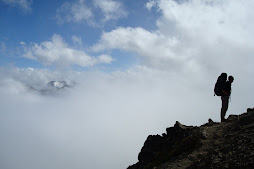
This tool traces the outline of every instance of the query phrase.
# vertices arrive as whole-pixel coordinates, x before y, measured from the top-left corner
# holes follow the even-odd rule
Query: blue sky
[[[70,45],[71,48],[76,48],[92,54],[97,54],[88,50],[92,45],[96,44],[103,32],[108,32],[118,27],[142,27],[149,30],[155,30],[156,26],[154,23],[158,14],[158,13],[150,11],[150,13],[145,6],[146,1],[104,1],[108,4],[112,3],[112,9],[108,9],[109,12],[105,11],[97,5],[96,7],[96,1],[75,1],[22,1],[23,4],[18,3],[18,1],[0,1],[1,17],[0,21],[1,29],[0,39],[2,48],[1,57],[1,65],[12,63],[19,67],[41,67],[45,66],[40,64],[36,61],[32,61],[23,57],[24,51],[21,44],[23,41],[27,46],[31,43],[38,43],[49,40],[54,34],[60,35],[66,43]],[[128,58],[127,54],[121,53],[123,57],[117,57],[120,52],[110,51],[110,53],[114,59],[110,67],[120,67],[132,62],[135,58],[131,57],[133,54],[128,54]],[[75,13],[81,17],[80,19],[75,19],[71,11],[71,7],[76,8],[80,6],[91,13],[91,18],[87,19],[86,16],[81,13]],[[75,44],[72,40],[73,36],[77,37],[82,44]],[[66,9],[63,9],[65,4],[70,7]],[[70,19],[66,18],[71,15]]]
[[[174,125],[176,120],[186,125],[202,125],[210,118],[217,122],[220,122],[220,113],[221,99],[213,95],[214,85],[219,75],[223,72],[234,76],[231,99],[226,117],[231,114],[240,114],[253,106],[254,64],[254,1],[248,0],[75,0],[69,1],[61,0],[0,0],[0,150],[0,168],[27,169],[82,169],[86,168],[101,169],[113,169],[126,168],[130,165],[136,163],[138,155],[148,134],[163,134],[166,128]],[[52,81],[64,81],[73,87],[51,93],[47,84]],[[31,89],[49,91],[47,96]]]
[[[183,1],[149,0],[135,1],[97,0],[89,1],[85,0],[63,1],[32,1],[0,0],[1,13],[0,17],[1,31],[0,37],[1,65],[13,64],[19,67],[24,67],[59,69],[97,70],[106,68],[110,71],[127,69],[136,65],[145,66],[151,68],[175,71],[189,71],[193,73],[199,69],[208,73],[215,73],[214,70],[220,70],[226,66],[216,62],[217,58],[223,56],[222,63],[229,59],[238,63],[240,55],[246,58],[241,60],[247,61],[250,57],[252,30],[253,25],[249,21],[254,18],[249,10],[250,2],[220,1],[203,0]],[[233,70],[234,66],[227,65],[227,69]],[[246,46],[249,50],[243,50]],[[236,16],[235,11],[238,11]]]

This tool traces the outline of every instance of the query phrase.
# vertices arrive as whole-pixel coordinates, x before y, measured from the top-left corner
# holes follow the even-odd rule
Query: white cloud
[[[3,53],[6,51],[6,46],[4,42],[0,41],[0,52]]]
[[[37,60],[43,64],[46,65],[50,65],[54,64],[60,66],[64,66],[77,65],[86,67],[87,66],[92,66],[96,64],[105,63],[110,63],[113,59],[109,56],[105,56],[105,55],[97,57],[93,57],[86,54],[84,51],[70,48],[60,35],[54,34],[56,35],[53,35],[50,41],[46,41],[39,43],[41,44],[34,43],[28,46],[25,51],[24,57]]]
[[[156,4],[157,3],[153,0],[148,0],[150,1],[146,3],[145,6],[149,11],[153,8],[151,7],[154,7]]]
[[[83,45],[82,44],[82,41],[81,37],[73,36],[72,35],[72,39],[73,43],[79,46]]]
[[[142,66],[138,66],[123,72],[104,73],[100,72],[57,72],[38,69],[0,68],[0,133],[2,137],[0,141],[0,157],[1,165],[5,168],[48,169],[91,168],[95,169],[108,168],[114,169],[125,168],[137,161],[138,154],[147,136],[151,134],[161,134],[177,120],[186,125],[199,125],[207,122],[208,117],[219,122],[220,98],[213,96],[213,87],[216,77],[206,79],[198,74],[181,75],[177,73],[157,70]],[[233,85],[232,101],[229,106],[228,114],[240,114],[249,106],[253,106],[253,95],[243,89],[251,89],[254,84],[253,81],[240,83],[239,81],[248,81],[247,77],[237,77]],[[47,97],[34,94],[28,91],[25,85],[40,85],[56,79],[77,81],[78,85],[66,95],[59,97]]]
[[[20,45],[26,45],[26,43],[22,41],[21,40]]]
[[[254,14],[252,8],[254,5],[252,1],[239,1],[235,0],[229,1],[210,1],[204,0],[184,1],[178,4],[176,1],[160,0],[154,4],[151,0],[146,6],[151,7],[155,5],[159,10],[161,14],[157,21],[158,30],[152,32],[141,28],[118,28],[110,32],[103,33],[99,42],[93,48],[94,50],[115,49],[120,49],[137,53],[143,60],[143,64],[151,66],[155,68],[160,68],[179,71],[179,69],[187,72],[192,71],[211,71],[218,74],[218,71],[224,70],[237,72],[236,69],[241,63],[242,67],[249,66],[249,61],[254,50],[254,41],[252,37],[254,36],[254,24],[250,21],[254,19]],[[224,64],[229,62],[232,64]]]
[[[91,9],[86,5],[84,0],[80,0],[75,2],[74,3],[66,2],[59,8],[57,10],[57,18],[59,23],[70,22],[80,23],[85,21],[93,25],[93,20],[92,18],[94,17]]]
[[[173,61],[180,59],[181,56],[177,56],[174,51],[177,46],[178,42],[177,38],[168,38],[163,35],[154,32],[150,32],[142,28],[132,28],[119,28],[108,33],[103,34],[99,43],[93,47],[93,50],[98,51],[106,49],[115,49],[113,48],[121,49],[138,53],[138,55],[143,57],[145,64],[162,67],[161,66],[170,64]]]
[[[124,10],[123,6],[119,1],[109,0],[94,0],[94,3],[96,7],[100,8],[104,15],[104,19],[102,20],[107,21],[112,20],[116,20],[120,18],[128,16],[127,15],[127,11]]]
[[[31,7],[32,1],[30,0],[2,0],[3,2],[9,5],[14,6],[20,7],[24,12],[29,12],[33,9]]]
[[[113,60],[113,58],[108,55],[104,54],[102,55],[100,55],[99,58],[99,63],[111,63]]]
[[[71,3],[69,2],[65,2],[61,7],[57,9],[57,19],[59,23],[70,22],[81,23],[85,22],[89,24],[91,26],[97,26],[103,23],[125,17],[127,16],[127,12],[124,8],[122,3],[118,1],[110,0],[93,0],[93,5],[89,6],[85,4],[89,4],[84,0],[79,0]],[[103,16],[100,16],[96,10],[98,9],[99,9]]]

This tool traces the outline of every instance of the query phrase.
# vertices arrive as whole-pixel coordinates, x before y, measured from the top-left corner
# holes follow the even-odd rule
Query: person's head
[[[229,76],[228,79],[228,80],[231,84],[234,80],[234,77],[233,76]]]

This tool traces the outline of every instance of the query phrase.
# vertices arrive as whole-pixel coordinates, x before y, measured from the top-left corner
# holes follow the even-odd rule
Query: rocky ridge
[[[240,115],[230,115],[226,122],[220,123],[213,122],[210,118],[207,124],[200,126],[187,126],[183,125],[179,122],[176,122],[174,126],[166,129],[166,132],[161,135],[150,135],[145,142],[138,156],[138,162],[127,168],[130,169],[204,169],[202,168],[211,169],[220,169],[224,168],[235,169],[247,169],[254,168],[254,108],[252,109],[247,109],[247,112]]]

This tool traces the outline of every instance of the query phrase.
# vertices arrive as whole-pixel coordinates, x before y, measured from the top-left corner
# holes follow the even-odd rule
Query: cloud
[[[25,12],[31,12],[32,8],[31,7],[32,1],[28,0],[2,0],[3,2],[11,6],[19,7],[20,8]]]
[[[56,65],[65,67],[68,66],[73,65],[77,65],[85,67],[88,66],[92,66],[96,64],[107,63],[109,63],[113,60],[110,56],[106,55],[102,55],[97,57],[93,57],[86,54],[84,51],[70,48],[60,35],[54,34],[51,39],[50,41],[46,41],[39,43],[41,44],[34,43],[30,44],[26,49],[25,47],[25,52],[23,56],[27,58],[37,60],[43,64],[46,65]]]
[[[83,45],[82,44],[82,39],[81,38],[76,36],[72,36],[72,39],[73,43],[79,46]]]
[[[104,15],[104,17],[103,21],[105,22],[111,20],[116,20],[120,18],[128,16],[127,15],[127,11],[124,10],[123,6],[120,2],[112,0],[94,0],[94,6],[100,8]]]
[[[151,134],[161,134],[177,120],[186,125],[199,125],[207,122],[208,117],[219,122],[220,99],[213,96],[213,86],[217,77],[206,79],[195,74],[181,75],[166,71],[162,71],[142,66],[137,66],[123,72],[119,71],[110,73],[96,72],[59,72],[42,69],[20,68],[11,67],[0,68],[0,133],[2,137],[0,141],[0,156],[1,166],[5,168],[47,169],[90,168],[96,169],[107,168],[115,169],[126,168],[137,161],[138,154],[147,136]],[[28,90],[27,85],[39,86],[53,80],[77,81],[78,85],[68,92],[58,97],[41,96]],[[232,101],[227,112],[237,114],[246,110],[247,106],[252,106],[253,95],[245,93],[241,88],[249,89],[254,85],[253,81],[239,85],[239,76],[233,85]]]
[[[91,9],[86,5],[84,0],[80,0],[73,3],[67,2],[66,2],[60,7],[57,10],[57,19],[59,23],[70,22],[80,23],[85,21],[93,25],[93,20],[92,18],[94,17]]]
[[[122,3],[117,1],[111,0],[94,0],[92,4],[93,5],[88,6],[85,0],[79,0],[72,3],[68,2],[66,2],[57,9],[57,15],[56,17],[59,23],[71,22],[78,23],[82,23],[86,22],[87,23],[91,26],[97,26],[103,23],[114,20],[118,20],[120,18],[126,17],[127,13],[123,7]],[[98,13],[102,13],[103,16],[99,16],[101,15]],[[99,9],[99,12],[95,10]]]
[[[99,43],[92,47],[94,51],[99,51],[107,49],[121,49],[127,51],[136,52],[140,56],[141,56],[145,64],[149,66],[158,66],[156,67],[167,66],[172,62],[178,60],[182,56],[177,56],[174,51],[178,44],[178,40],[175,38],[168,38],[161,34],[156,33],[148,31],[140,27],[138,28],[133,28],[129,27],[127,28],[119,28],[107,33],[103,33],[99,42]]]
[[[157,3],[153,0],[148,0],[150,1],[146,3],[145,6],[149,11],[153,8],[151,7],[154,7],[156,4]]]
[[[21,40],[20,45],[22,45],[26,46],[26,43],[22,41]]]
[[[254,32],[253,31],[254,25],[250,21],[254,19],[254,14],[252,10],[253,2],[239,1],[235,0],[231,1],[184,1],[180,3],[174,1],[161,0],[157,1],[149,1],[146,5],[149,9],[155,6],[161,15],[156,22],[158,29],[154,31],[149,31],[142,28],[118,28],[109,32],[103,33],[98,43],[92,48],[97,51],[102,51],[106,49],[119,49],[135,53],[143,60],[143,64],[147,66],[151,66],[155,68],[191,72],[200,71],[226,70],[233,71],[241,64],[243,66],[249,66],[248,62],[254,50],[253,41]],[[232,64],[224,64],[229,62]]]
[[[6,50],[6,46],[4,42],[0,41],[0,53],[4,53]]]

